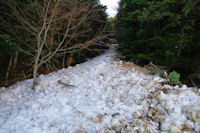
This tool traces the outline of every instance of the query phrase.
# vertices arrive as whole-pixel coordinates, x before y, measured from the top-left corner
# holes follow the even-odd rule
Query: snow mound
[[[115,60],[115,53],[114,48],[112,48],[102,55],[82,64],[55,72],[48,75],[41,75],[38,79],[38,84],[35,91],[31,90],[32,83],[32,79],[26,80],[8,88],[3,88],[0,94],[0,133],[56,133],[61,132],[66,133],[70,132],[75,133],[82,133],[86,132],[90,133],[97,132],[152,132],[200,132],[200,97],[198,93],[193,92],[192,88],[188,88],[184,84],[181,89],[177,86],[173,87],[166,85],[162,86],[161,83],[164,80],[156,76],[150,76],[141,70],[138,69],[134,64]]]

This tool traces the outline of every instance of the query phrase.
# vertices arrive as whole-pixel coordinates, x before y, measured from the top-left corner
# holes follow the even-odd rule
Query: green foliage
[[[157,72],[153,69],[149,69],[151,70],[146,74],[153,75],[157,74],[155,73]]]
[[[194,85],[192,86],[196,86],[195,87],[200,85],[200,74],[196,73],[192,74],[191,73],[188,77],[188,80],[192,82],[191,83]],[[195,83],[195,81],[196,81],[196,82]]]
[[[4,35],[0,34],[0,49],[1,53],[5,53],[4,54],[12,56],[13,55],[19,50],[19,47],[15,44],[17,43],[11,42],[9,39],[8,41],[9,37],[8,35]]]
[[[15,55],[15,54],[19,49],[20,48],[16,45],[17,44],[9,40],[9,36],[4,34],[0,34],[0,63],[4,60],[5,60],[9,57],[7,56],[11,56]]]
[[[162,69],[160,69],[150,68],[149,72],[146,74],[153,75],[157,74],[162,78],[166,78],[164,76],[166,72],[166,70]]]
[[[189,81],[190,80],[196,79],[200,80],[200,74],[195,73],[188,76]]]
[[[154,0],[149,1],[147,0],[120,0],[120,6],[118,11],[117,20],[115,26],[116,31],[117,31],[115,36],[123,48],[122,51],[122,55],[126,57],[127,60],[133,60],[137,63],[143,65],[147,64],[151,61],[160,66],[166,66],[168,69],[168,71],[175,70],[180,73],[184,75],[189,75],[193,73],[199,73],[200,63],[200,22],[200,1],[187,0],[164,0],[160,1]]]
[[[162,78],[167,78],[165,76],[167,75],[164,75],[168,73],[167,72],[166,70],[162,70],[159,72],[159,76]]]
[[[172,85],[176,85],[180,83],[180,74],[174,71],[170,72],[168,77],[169,81],[169,84]]]

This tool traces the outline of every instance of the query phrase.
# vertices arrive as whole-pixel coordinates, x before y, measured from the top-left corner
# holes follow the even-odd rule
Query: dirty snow
[[[115,57],[116,53],[113,47],[102,55],[82,64],[55,72],[48,75],[40,75],[38,79],[38,84],[35,91],[31,90],[32,79],[26,80],[8,88],[1,88],[0,97],[0,133],[69,133],[81,133],[86,132],[90,133],[99,132],[103,133],[106,132],[110,133],[119,132],[150,132],[154,133],[159,132],[170,132],[174,133],[189,132],[200,133],[200,97],[198,93],[194,91],[194,88],[189,88],[184,85],[181,89],[177,86],[173,87],[161,84],[164,80],[157,76],[152,76],[148,75],[138,67],[131,63],[119,61]]]

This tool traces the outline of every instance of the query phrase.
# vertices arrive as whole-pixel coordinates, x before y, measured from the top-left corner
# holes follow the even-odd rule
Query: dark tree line
[[[0,72],[0,77],[1,85],[8,85],[19,80],[34,77],[34,86],[37,82],[37,76],[41,73],[47,73],[70,65],[74,62],[77,63],[81,61],[84,56],[87,56],[88,52],[95,51],[100,51],[92,45],[98,45],[97,42],[107,37],[106,33],[107,31],[106,26],[107,16],[105,12],[106,7],[101,5],[98,0],[23,0],[0,0]]]
[[[188,80],[196,81],[196,84],[200,82],[200,27],[200,0],[121,0],[118,14],[117,19],[115,26],[116,32],[116,37],[120,43],[123,48],[122,51],[127,60],[131,60],[137,63],[142,65],[147,64],[151,61],[158,65],[167,66],[168,71],[176,70],[181,73],[183,77],[188,77]]]

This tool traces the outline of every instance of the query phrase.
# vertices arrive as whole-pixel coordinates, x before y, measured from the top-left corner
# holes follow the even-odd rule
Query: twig
[[[65,83],[60,80],[58,80],[58,84],[59,83],[67,87],[76,87],[78,86],[70,85]]]

